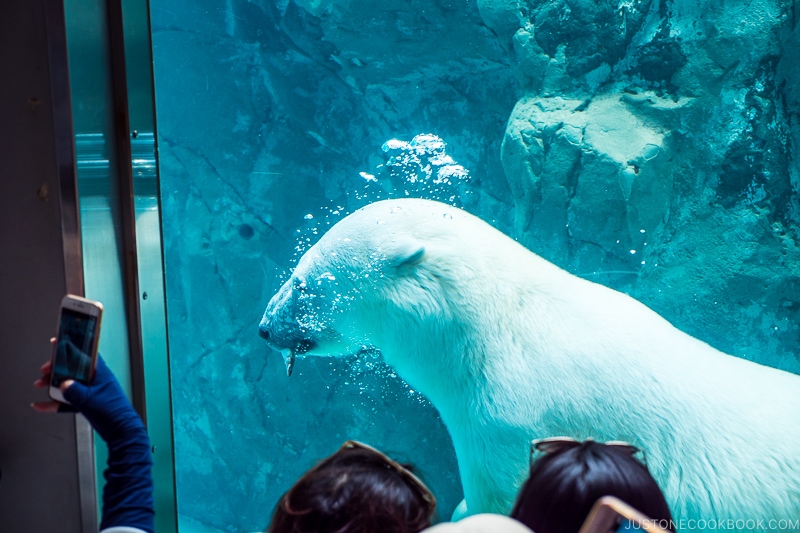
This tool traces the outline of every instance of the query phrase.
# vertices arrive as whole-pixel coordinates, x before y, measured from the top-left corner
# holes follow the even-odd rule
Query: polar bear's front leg
[[[451,518],[451,522],[456,522],[468,516],[468,511],[466,499],[462,499],[462,500],[455,509],[453,513]]]

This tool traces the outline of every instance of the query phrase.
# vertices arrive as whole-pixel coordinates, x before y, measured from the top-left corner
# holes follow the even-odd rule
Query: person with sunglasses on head
[[[436,500],[433,494],[411,470],[411,466],[398,463],[376,449],[357,441],[347,441],[334,453],[306,472],[278,501],[267,533],[416,533],[430,526],[435,510]]]
[[[577,533],[596,501],[604,496],[614,496],[658,523],[674,529],[671,512],[661,490],[647,468],[642,451],[630,444],[617,441],[602,443],[590,439],[578,441],[568,437],[555,437],[531,442],[530,476],[522,486],[510,516],[526,525],[537,533]]]

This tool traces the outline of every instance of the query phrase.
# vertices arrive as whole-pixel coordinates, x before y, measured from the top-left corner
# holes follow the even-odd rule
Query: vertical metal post
[[[121,0],[107,0],[107,9],[112,83],[114,128],[113,134],[117,155],[117,172],[119,191],[122,235],[123,269],[123,277],[129,345],[132,401],[134,407],[147,425],[143,346],[141,326],[141,314],[136,233],[135,203],[131,157],[130,127],[123,19]]]
[[[121,4],[124,35],[129,104],[128,109],[133,178],[133,192],[135,203],[140,318],[144,364],[143,370],[148,410],[147,425],[154,451],[153,477],[155,482],[156,528],[159,532],[177,531],[177,506],[175,486],[175,464],[171,409],[170,375],[163,250],[161,234],[161,206],[156,144],[157,134],[153,64],[149,4],[149,0],[127,0]]]
[[[63,0],[44,1],[48,41],[48,56],[51,79],[53,117],[58,174],[59,190],[62,207],[62,232],[64,240],[64,256],[67,277],[66,286],[70,293],[80,295],[84,294],[80,222],[79,213],[73,125],[68,66],[66,31]]]
[[[68,64],[66,29],[63,0],[45,0],[44,5],[46,21],[49,68],[50,72],[56,161],[57,165],[66,284],[67,292],[80,295],[84,294],[83,261],[82,254],[73,125]],[[81,513],[81,530],[85,533],[95,533],[98,528],[97,492],[92,428],[82,416],[74,415]]]
[[[116,147],[120,218],[122,232],[123,276],[129,344],[132,403],[147,425],[154,451],[153,477],[155,484],[156,528],[160,531],[177,531],[177,504],[176,499],[167,334],[161,241],[159,232],[157,250],[153,249],[151,231],[161,231],[148,224],[149,217],[141,210],[151,192],[158,200],[159,227],[161,213],[155,147],[155,119],[152,59],[150,47],[149,4],[147,0],[130,1],[123,5],[122,0],[106,0],[108,23],[113,102],[113,136]],[[129,98],[134,98],[138,105],[132,110]],[[137,227],[146,234],[137,238]],[[152,296],[146,301],[145,290]],[[128,74],[135,77],[128,81]],[[149,106],[142,104],[149,100]]]

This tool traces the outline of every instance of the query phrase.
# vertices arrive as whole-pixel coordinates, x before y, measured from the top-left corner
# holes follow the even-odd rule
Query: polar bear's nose
[[[270,334],[267,328],[263,326],[259,326],[259,336],[266,340],[270,340]]]

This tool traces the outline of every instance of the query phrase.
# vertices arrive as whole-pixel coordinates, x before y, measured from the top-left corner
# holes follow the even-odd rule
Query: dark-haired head
[[[532,466],[529,479],[524,483],[510,516],[525,524],[537,533],[577,533],[594,503],[603,496],[609,495],[619,498],[652,519],[672,523],[671,513],[662,492],[644,464],[638,460],[626,449],[589,440],[564,449],[543,454]]]
[[[347,442],[341,449],[308,471],[278,501],[267,533],[366,533],[371,532],[400,533],[416,533],[430,526],[436,501],[423,485],[417,483],[408,465],[399,465],[369,447],[349,446]]]

